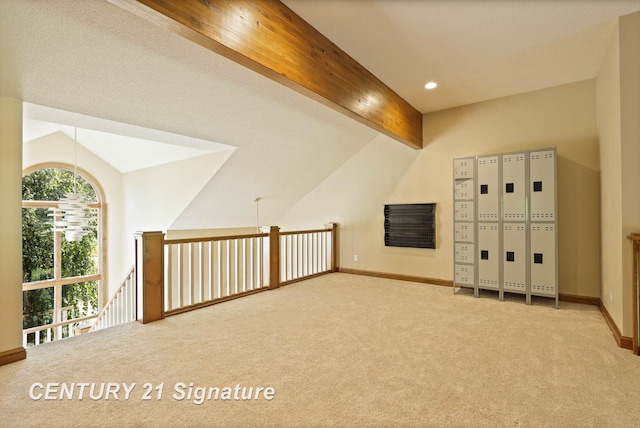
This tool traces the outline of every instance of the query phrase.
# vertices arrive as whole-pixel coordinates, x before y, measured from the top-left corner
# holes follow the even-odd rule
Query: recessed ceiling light
[[[439,85],[435,82],[432,81],[425,84],[425,88],[429,90],[434,89]]]

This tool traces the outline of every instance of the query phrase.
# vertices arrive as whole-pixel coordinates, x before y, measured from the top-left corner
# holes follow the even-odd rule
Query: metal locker
[[[455,221],[474,221],[474,205],[473,201],[456,201],[454,205],[454,217]]]
[[[474,172],[474,168],[475,158],[465,158],[463,159],[454,159],[454,179],[473,178]]]
[[[475,247],[473,243],[455,243],[455,263],[467,263],[474,264],[474,253]]]
[[[455,184],[454,197],[455,200],[472,200],[474,195],[474,180],[470,178],[471,179],[463,179],[455,180]]]
[[[477,171],[477,189],[478,217],[478,221],[498,221],[499,213],[499,197],[500,193],[499,186],[499,171],[498,156],[492,156],[488,157],[482,157],[478,158]]]
[[[556,230],[554,224],[549,224],[540,223],[536,224],[531,224],[530,243],[531,294],[541,296],[555,296],[556,292]]]
[[[455,264],[455,276],[454,278],[455,284],[474,285],[474,265],[469,265]]]
[[[526,293],[526,282],[527,272],[526,268],[528,260],[526,250],[526,228],[525,223],[503,223],[503,248],[502,252],[503,272],[503,287],[504,291]]]
[[[486,289],[499,290],[500,257],[499,246],[499,223],[478,223],[478,240],[477,244],[478,250],[478,284],[479,288]]]
[[[474,235],[474,223],[468,222],[470,223],[455,223],[454,230],[454,240],[458,242],[475,242]]]
[[[545,150],[545,151],[530,152],[530,188],[530,209],[532,222],[543,221],[555,221],[555,195],[556,187],[555,183],[556,155],[555,150]]]
[[[525,156],[524,152],[517,154],[506,154],[502,156],[502,188],[503,220],[508,221],[525,221],[526,205],[526,184],[525,179],[526,175]]]
[[[541,149],[516,153],[487,155],[454,159],[454,284],[473,285],[476,298],[480,289],[497,290],[502,301],[504,292],[525,294],[527,303],[531,303],[531,296],[554,297],[558,306],[556,182],[557,153],[555,149]]]

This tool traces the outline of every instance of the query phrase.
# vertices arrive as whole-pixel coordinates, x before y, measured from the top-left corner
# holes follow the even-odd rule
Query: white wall
[[[559,267],[560,293],[594,297],[600,296],[600,260],[599,159],[595,112],[595,82],[591,80],[457,108],[426,114],[423,121],[425,146],[419,153],[379,139],[368,145],[303,199],[278,221],[278,225],[288,229],[303,226],[316,226],[333,220],[340,224],[340,267],[449,280],[453,278],[452,159],[458,157],[550,147],[558,147],[559,235]],[[383,247],[383,205],[387,203],[419,203],[437,202],[437,248],[433,250]],[[358,262],[353,261],[353,254],[358,254]]]
[[[621,219],[622,227],[622,290],[623,312],[622,335],[632,336],[633,320],[633,297],[632,292],[633,270],[632,247],[626,237],[633,232],[640,232],[640,193],[638,189],[640,182],[640,170],[639,166],[640,156],[640,51],[639,47],[640,35],[640,12],[621,17],[619,21],[620,37],[620,100],[621,122],[621,155],[622,213]]]
[[[633,299],[632,294],[632,257],[631,244],[626,238],[629,233],[640,231],[640,195],[637,190],[640,179],[640,169],[637,164],[640,159],[640,88],[640,52],[637,47],[640,36],[640,12],[620,18],[597,78],[597,123],[600,142],[602,203],[602,300],[612,318],[624,336],[632,336]]]
[[[381,255],[380,249],[383,244],[383,208],[379,202],[392,199],[399,181],[420,153],[382,135],[380,135],[339,168],[276,222],[283,231],[317,229],[330,222],[339,223],[340,245],[340,267],[360,268],[362,266],[374,266]],[[360,263],[352,266],[348,261],[353,259],[353,255],[358,255]]]
[[[597,127],[600,143],[601,193],[602,243],[602,292],[601,299],[616,324],[622,326],[623,317],[622,284],[622,219],[620,213],[622,212],[621,153],[620,51],[619,28],[616,29],[597,78]]]
[[[123,189],[124,223],[123,232],[125,239],[131,239],[131,245],[124,245],[124,259],[133,262],[133,244],[134,234],[139,231],[166,231],[198,194],[225,162],[233,154],[234,148],[188,159],[130,172],[123,175]]]
[[[22,251],[21,182],[22,132],[22,100],[0,97],[0,207],[0,234],[2,238],[0,249],[0,354],[15,352],[22,347]]]

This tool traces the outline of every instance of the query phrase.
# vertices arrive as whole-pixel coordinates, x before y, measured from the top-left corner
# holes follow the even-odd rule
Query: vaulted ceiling
[[[0,95],[51,108],[221,144],[239,148],[172,225],[176,228],[236,227],[254,224],[253,199],[260,196],[265,223],[270,223],[359,150],[376,138],[398,143],[352,119],[106,1],[60,0],[1,0],[0,5]],[[619,16],[640,10],[640,0],[454,1],[378,0],[284,0],[287,5],[417,109],[424,113],[595,77]],[[422,86],[431,79],[439,82],[439,88],[427,92]],[[78,127],[72,119],[57,115],[56,122]]]

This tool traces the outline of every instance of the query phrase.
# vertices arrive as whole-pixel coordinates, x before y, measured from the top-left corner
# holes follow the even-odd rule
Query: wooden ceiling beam
[[[108,0],[118,5],[236,62],[343,113],[415,149],[422,149],[422,114],[361,65],[281,2],[277,0]]]

